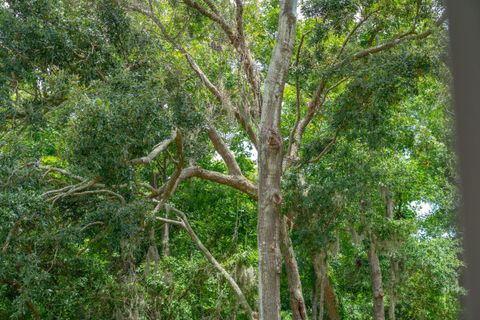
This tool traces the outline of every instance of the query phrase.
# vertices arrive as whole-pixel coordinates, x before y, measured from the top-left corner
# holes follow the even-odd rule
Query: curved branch
[[[356,24],[354,28],[350,31],[344,40],[341,47],[339,51],[335,57],[333,63],[331,64],[335,64],[335,63],[344,51],[350,39],[357,30],[369,19],[372,15],[378,11],[379,10],[376,10],[369,13]]]
[[[258,198],[258,194],[257,187],[249,180],[243,176],[232,176],[213,171],[210,171],[199,167],[193,166],[194,167],[185,168],[182,172],[180,179],[182,181],[194,177],[200,178],[221,184],[226,185],[238,190],[247,194],[251,197],[256,200]]]
[[[193,241],[208,260],[227,281],[235,293],[238,299],[249,319],[253,320],[257,319],[257,315],[253,311],[241,289],[233,278],[221,265],[204,245],[199,238],[195,232],[192,228],[185,214],[181,211],[171,206],[167,207],[174,212],[181,221],[167,221],[171,219],[158,218],[163,222],[172,223],[182,226],[187,232]]]

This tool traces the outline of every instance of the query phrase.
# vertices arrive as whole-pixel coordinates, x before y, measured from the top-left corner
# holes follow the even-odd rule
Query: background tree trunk
[[[389,320],[396,320],[395,314],[396,304],[396,279],[398,266],[398,262],[393,255],[390,258],[390,275],[389,296]],[[383,199],[384,197],[385,211],[386,219],[390,221],[394,219],[394,207],[393,196],[388,187],[383,187],[382,189]]]
[[[398,261],[393,257],[391,257],[390,262],[390,279],[389,302],[389,320],[393,320],[397,319],[395,313],[397,300],[396,293],[397,274],[398,268]]]
[[[325,255],[322,251],[321,253],[315,253],[313,260],[316,282],[315,287],[316,287],[318,303],[319,308],[318,313],[317,319],[313,320],[319,320],[323,319],[324,310],[326,309],[329,320],[340,320],[340,312],[339,312],[337,300],[333,286],[328,276],[328,264],[327,264]]]
[[[306,308],[302,292],[302,287],[297,262],[295,256],[292,242],[288,233],[287,223],[286,221],[287,217],[283,215],[281,223],[281,250],[284,258],[288,282],[290,302],[292,313],[292,318],[295,320],[304,320],[308,319]]]
[[[384,295],[382,283],[382,278],[379,260],[376,250],[375,242],[372,238],[368,252],[368,258],[371,271],[372,283],[373,298],[374,310],[374,320],[384,320]]]

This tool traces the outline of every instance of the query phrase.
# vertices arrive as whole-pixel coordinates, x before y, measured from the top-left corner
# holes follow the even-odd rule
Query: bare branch
[[[185,227],[184,223],[181,221],[174,220],[161,217],[156,217],[154,218],[160,221],[168,224],[172,224],[177,225],[183,227]]]
[[[182,182],[186,180],[194,177],[203,179],[228,186],[238,190],[248,195],[255,200],[259,199],[258,198],[257,186],[252,182],[243,176],[236,176],[226,175],[222,173],[208,170],[202,168],[197,166],[189,166],[191,167],[184,168],[179,178],[179,182]],[[150,196],[151,198],[156,197],[163,194],[166,188],[167,187],[163,186],[155,191]]]
[[[90,180],[86,179],[81,182],[77,184],[67,186],[63,188],[47,191],[41,195],[45,197],[52,194],[56,194],[51,200],[56,197],[64,197],[73,193],[76,192],[86,189],[92,186],[96,183],[95,179]]]
[[[64,169],[52,167],[48,167],[39,165],[38,168],[41,169],[46,170],[46,174],[53,172],[58,172],[63,174],[67,176],[81,181],[81,182],[58,189],[50,190],[43,193],[42,196],[47,198],[48,201],[52,201],[54,203],[58,200],[65,197],[70,196],[77,196],[89,194],[98,194],[103,193],[111,195],[115,197],[123,204],[127,203],[126,202],[123,196],[111,190],[105,189],[100,189],[86,190],[92,187],[97,187],[104,188],[105,186],[104,184],[98,183],[98,179],[91,179],[91,180],[72,174]]]
[[[184,3],[192,8],[196,9],[198,11],[203,15],[207,17],[213,21],[219,24],[226,34],[231,41],[235,39],[235,35],[233,31],[225,19],[220,13],[214,4],[210,2],[205,1],[213,12],[213,13],[208,10],[193,0],[183,0]]]
[[[287,149],[287,155],[290,155],[291,147],[294,140],[294,135],[298,127],[298,125],[301,119],[301,111],[300,107],[301,101],[300,102],[301,96],[301,91],[299,79],[298,69],[300,61],[300,55],[304,40],[308,32],[302,35],[297,51],[296,55],[295,64],[296,72],[295,77],[296,99],[296,119],[293,127],[290,133],[289,138],[289,145]]]
[[[90,223],[89,223],[84,226],[80,229],[80,233],[81,232],[90,227],[96,225],[102,225],[105,223],[102,221],[95,221]]]
[[[165,150],[176,137],[177,133],[176,129],[172,131],[171,137],[168,138],[155,146],[154,148],[147,156],[135,159],[128,161],[132,164],[148,164],[152,162],[154,158],[158,156],[161,152]]]
[[[235,15],[236,20],[237,32],[239,35],[239,36],[243,38],[244,37],[243,22],[243,5],[242,0],[235,0],[236,8],[236,17]]]
[[[282,254],[284,258],[287,276],[291,308],[292,310],[293,319],[305,320],[308,319],[306,307],[302,292],[302,287],[298,269],[298,265],[296,259],[292,241],[288,232],[287,222],[288,218],[287,216],[282,216],[280,224],[280,245]]]
[[[325,89],[325,83],[322,79],[317,86],[307,106],[307,111],[304,117],[295,124],[291,134],[290,133],[291,139],[287,152],[287,165],[285,166],[285,170],[292,163],[298,160],[298,154],[301,140],[303,135],[306,128],[313,118],[318,109],[322,107],[325,96],[322,100],[322,95]]]

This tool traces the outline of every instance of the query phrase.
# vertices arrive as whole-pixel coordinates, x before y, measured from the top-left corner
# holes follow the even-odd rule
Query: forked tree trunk
[[[374,310],[374,320],[385,320],[384,311],[384,295],[382,281],[382,277],[380,265],[378,255],[376,251],[375,241],[372,238],[368,252],[368,258],[371,271],[372,285]]]
[[[296,16],[297,0],[283,0],[281,4],[278,29],[276,41],[264,86],[263,100],[259,130],[258,156],[258,220],[257,229],[259,260],[259,314],[261,320],[280,320],[280,285],[281,257],[279,245],[280,213],[282,199],[280,185],[282,172],[283,140],[280,131],[281,108],[284,87],[287,75],[295,39]]]
[[[307,320],[308,318],[305,304],[302,291],[302,287],[297,262],[295,256],[292,242],[288,233],[287,220],[286,222],[287,217],[283,215],[281,222],[281,250],[284,258],[288,282],[290,302],[293,320]]]

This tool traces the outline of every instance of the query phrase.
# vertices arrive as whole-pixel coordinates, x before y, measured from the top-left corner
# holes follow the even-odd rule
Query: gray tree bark
[[[259,152],[258,165],[259,171],[258,182],[258,230],[259,272],[259,314],[261,320],[280,320],[280,286],[281,258],[279,245],[280,213],[282,198],[280,189],[281,185],[283,149],[283,139],[280,132],[281,106],[283,98],[283,93],[295,39],[297,0],[283,0],[281,4],[277,37],[264,87],[264,91],[259,130]]]
[[[368,258],[371,271],[372,285],[374,310],[374,320],[385,320],[384,311],[384,295],[382,281],[382,277],[378,255],[376,249],[375,241],[372,237],[369,249],[368,250]]]
[[[389,308],[388,312],[390,320],[396,320],[395,312],[397,300],[396,295],[396,281],[398,266],[398,262],[396,258],[392,255],[390,258],[390,284],[388,289],[389,301]],[[386,220],[394,220],[394,206],[393,197],[388,187],[382,187],[382,194],[384,199]]]

